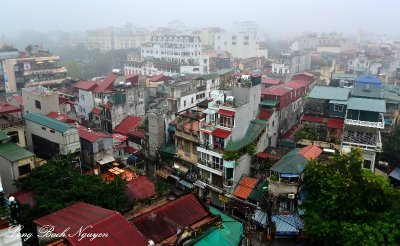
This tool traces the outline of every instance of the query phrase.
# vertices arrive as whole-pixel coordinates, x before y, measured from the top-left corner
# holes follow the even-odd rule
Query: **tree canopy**
[[[361,150],[354,150],[347,154],[335,155],[330,161],[323,163],[312,160],[306,168],[306,174],[304,186],[306,194],[306,199],[302,206],[305,210],[305,230],[318,244],[331,245],[394,245],[400,241],[400,191],[390,187],[388,180],[384,177],[376,175],[367,170],[362,169],[362,157]]]

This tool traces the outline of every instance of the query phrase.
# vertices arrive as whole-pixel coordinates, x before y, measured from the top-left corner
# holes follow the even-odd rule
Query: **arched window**
[[[158,42],[162,42],[162,38],[160,36],[158,39]]]
[[[155,37],[153,37],[153,42],[156,42],[157,40],[157,38]]]
[[[176,36],[174,39],[174,42],[178,42],[178,38]]]
[[[165,43],[167,42],[167,38],[165,36],[163,39],[164,44]]]
[[[186,36],[185,41],[185,42],[189,42],[189,40]]]
[[[196,44],[198,42],[198,38],[195,38],[194,41]]]
[[[179,42],[183,42],[183,39],[181,38],[179,38]]]
[[[172,41],[172,37],[169,37],[168,42],[171,43]]]

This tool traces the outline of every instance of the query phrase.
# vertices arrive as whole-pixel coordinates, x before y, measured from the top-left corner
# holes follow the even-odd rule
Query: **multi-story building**
[[[138,83],[138,75],[132,74],[124,76],[117,73],[112,73],[104,78],[104,80],[98,82],[88,81],[80,81],[73,85],[78,91],[78,97],[79,97],[77,114],[83,116],[86,120],[90,120],[99,126],[102,131],[111,133],[113,128],[129,115],[134,115],[143,116],[145,113],[144,88]]]
[[[262,49],[258,41],[253,34],[249,33],[241,32],[232,32],[234,33],[226,32],[220,32],[215,34],[214,43],[214,49],[219,52],[226,51],[230,53],[233,57],[238,58],[260,57],[261,56],[268,57],[268,49]]]
[[[50,90],[48,88],[41,86],[33,87],[22,88],[23,114],[34,113],[47,114],[51,112],[55,112],[59,111],[59,95],[58,91]]]
[[[262,28],[258,23],[250,21],[245,21],[243,22],[234,22],[233,25],[233,29],[238,32],[248,34],[257,41],[264,41],[265,39],[265,34]]]
[[[360,76],[361,75],[367,75],[369,68],[371,64],[370,60],[365,51],[361,50],[362,51],[357,51],[354,58],[348,61],[348,70]]]
[[[66,155],[69,153],[74,153],[80,150],[80,146],[79,135],[77,127],[69,124],[67,124],[42,114],[34,113],[25,114],[26,138],[28,149],[34,152],[37,156],[45,159],[49,159],[58,154],[62,155]]]
[[[9,59],[5,59],[2,63],[5,81],[5,88],[6,92],[15,92],[21,88],[41,85],[44,86],[56,87],[68,80],[67,75],[67,69],[58,64],[60,57],[52,54],[47,51],[39,51],[35,56]]]
[[[14,59],[18,57],[19,55],[19,51],[16,49],[10,46],[0,43],[0,91],[4,91],[5,93],[5,80],[7,77],[7,81],[8,83],[8,78],[7,74],[5,77],[5,71],[4,73],[5,68],[3,68],[3,61],[6,59]]]
[[[285,81],[288,81],[296,74],[308,71],[311,67],[311,53],[307,51],[299,51],[297,52],[283,53],[278,56],[272,66],[271,74],[269,76],[280,78]]]
[[[0,130],[9,136],[11,142],[16,144],[23,148],[27,147],[26,146],[25,135],[25,129],[24,122],[21,115],[21,109],[15,106],[8,103],[0,103]]]
[[[128,61],[125,65],[125,70],[132,70],[138,73],[148,75],[153,75],[161,73],[172,75],[180,73],[199,74],[204,74],[209,73],[209,58],[202,55],[202,44],[199,37],[190,35],[171,35],[167,36],[154,36],[149,43],[141,46],[141,61]]]

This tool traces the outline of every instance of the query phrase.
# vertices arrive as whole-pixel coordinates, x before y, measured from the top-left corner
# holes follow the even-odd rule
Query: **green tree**
[[[327,245],[396,245],[400,240],[400,191],[391,188],[386,178],[375,175],[368,170],[363,170],[361,150],[354,150],[350,153],[335,156],[325,163],[311,161],[306,168],[305,187],[307,196],[303,206],[305,210],[305,227],[306,231],[316,243]]]

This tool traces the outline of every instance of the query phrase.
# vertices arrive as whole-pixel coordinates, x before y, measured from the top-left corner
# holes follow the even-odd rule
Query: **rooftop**
[[[250,178],[250,177],[243,175],[240,180],[236,186],[235,190],[233,194],[234,195],[238,197],[246,200],[250,195],[253,191],[253,190],[256,186],[258,182],[258,180],[254,178]]]
[[[24,116],[25,120],[27,120],[43,126],[45,126],[56,131],[63,133],[68,130],[72,128],[76,128],[76,127],[62,122],[58,120],[51,118],[42,114],[36,113],[30,113]]]
[[[36,155],[35,154],[21,147],[14,143],[9,143],[11,142],[7,143],[0,144],[0,156],[6,159],[11,162],[15,162],[21,160],[31,157],[33,157]]]
[[[79,89],[87,91],[91,91],[95,89],[97,86],[96,82],[92,81],[81,81],[83,80],[79,81],[74,84],[73,83],[73,87]]]
[[[122,120],[120,124],[115,127],[113,132],[123,134],[129,136],[127,135],[143,138],[145,134],[144,131],[138,128],[141,124],[142,120],[142,118],[137,116],[133,116],[129,115],[123,120]]]
[[[225,150],[230,151],[237,151],[241,149],[251,143],[255,141],[260,134],[266,129],[266,125],[265,121],[259,120],[252,120],[249,125],[245,134],[241,140],[235,141],[229,140],[225,148]]]
[[[58,120],[62,122],[68,123],[75,122],[75,121],[72,117],[56,112],[51,112],[47,114],[48,117]]]
[[[301,174],[304,170],[308,162],[308,160],[302,155],[298,154],[294,154],[292,155],[286,156],[279,160],[271,169],[271,171],[279,173],[292,174]]]
[[[307,159],[309,159],[313,160],[317,158],[321,155],[322,151],[319,147],[312,145],[305,147],[301,149],[296,153],[299,154],[303,156]]]
[[[82,126],[79,126],[78,131],[79,129],[79,137],[88,141],[92,143],[96,142],[98,139],[105,138],[112,138],[112,136],[113,135],[100,132],[93,131]]]
[[[78,232],[82,226],[87,228],[84,233],[107,233],[108,237],[101,237],[91,241],[91,237],[80,237],[75,234],[67,234],[67,238],[72,245],[90,245],[94,246],[111,245],[131,245],[133,241],[137,246],[147,246],[149,241],[118,212],[106,209],[85,203],[79,202],[65,208],[35,220],[33,222],[39,226],[43,226],[50,225],[54,227],[53,233],[60,233],[67,229],[71,232]]]
[[[262,95],[271,95],[280,96],[284,95],[288,93],[293,89],[291,88],[285,87],[281,85],[277,85],[279,86],[273,86],[266,88],[262,90]]]
[[[348,100],[350,93],[350,88],[333,87],[319,86],[315,86],[307,97],[316,99],[333,100],[344,101]]]
[[[383,113],[386,112],[386,102],[383,100],[374,99],[358,98],[351,97],[348,101],[347,108],[348,109],[353,110],[357,110],[375,112]]]
[[[376,84],[380,84],[382,83],[377,77],[368,75],[369,76],[363,76],[359,77],[355,80],[357,84],[358,83],[365,83]]]
[[[102,93],[107,91],[111,91],[113,90],[113,86],[115,81],[118,77],[120,75],[112,73],[108,75],[104,78],[104,80],[99,83],[98,84],[98,85],[94,90],[95,93]]]
[[[2,102],[0,104],[0,115],[5,115],[7,114],[21,112],[21,108],[15,106],[8,103]]]
[[[138,176],[137,178],[133,179],[127,183],[127,196],[132,200],[141,200],[148,199],[157,194],[156,193],[156,192],[154,183],[146,176]]]

